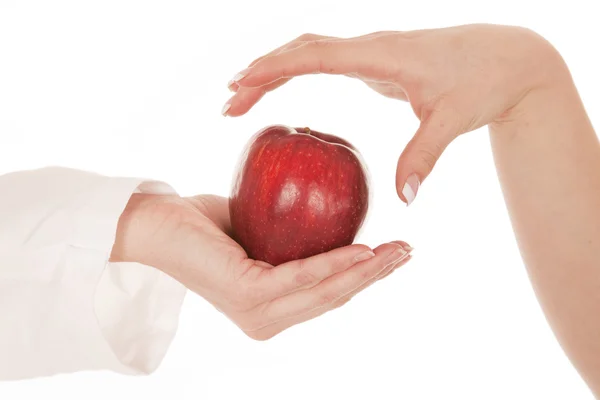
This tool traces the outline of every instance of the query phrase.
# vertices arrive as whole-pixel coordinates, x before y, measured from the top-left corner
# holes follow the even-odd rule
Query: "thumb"
[[[432,113],[422,121],[419,128],[400,156],[397,167],[396,180],[396,187],[398,195],[408,206],[413,202],[421,185],[433,169],[445,149],[461,132],[453,122],[456,118],[445,112],[437,111]]]

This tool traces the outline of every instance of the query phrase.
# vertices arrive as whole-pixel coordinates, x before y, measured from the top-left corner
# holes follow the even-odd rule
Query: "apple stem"
[[[311,129],[307,127],[302,128],[298,127],[294,129],[299,133],[301,133],[311,135],[312,133]]]

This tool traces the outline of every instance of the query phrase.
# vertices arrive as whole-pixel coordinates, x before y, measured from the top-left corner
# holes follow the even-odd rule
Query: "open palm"
[[[264,262],[250,259],[242,247],[232,239],[228,202],[227,198],[211,195],[190,197],[134,195],[141,196],[131,200],[139,203],[127,217],[136,221],[143,245],[143,262],[164,271],[207,300],[236,324],[250,337],[259,340],[267,339],[298,323],[311,319],[344,304],[356,294],[409,260],[411,248],[405,242],[397,241],[381,245],[372,251],[367,245],[355,244],[334,250],[305,259],[292,261],[274,267]]]

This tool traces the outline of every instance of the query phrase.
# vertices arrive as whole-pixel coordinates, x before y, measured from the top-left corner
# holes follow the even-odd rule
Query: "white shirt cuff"
[[[108,262],[114,243],[119,219],[133,192],[160,193],[175,193],[171,187],[163,183],[134,178],[112,178],[73,169],[53,167],[0,175],[0,299],[0,380],[30,378],[86,370],[110,370],[131,374],[146,374],[155,370],[162,361],[175,334],[181,307],[186,291],[184,286],[155,268],[135,263],[112,263]]]
[[[136,374],[150,374],[156,370],[164,358],[177,330],[179,313],[186,293],[186,288],[176,280],[159,270],[142,264],[140,263],[107,263],[98,283],[94,297],[94,308],[100,329],[116,358],[122,366],[113,368],[123,373]],[[171,194],[175,192],[171,187],[161,182],[146,181],[138,183],[133,192],[157,194]],[[104,235],[99,242],[105,237],[111,237],[114,244],[114,225],[105,232],[97,231],[96,233]],[[129,185],[127,179],[112,179],[109,185]],[[103,203],[101,198],[95,204],[100,209],[113,206],[109,203]],[[122,211],[124,207],[122,201],[118,207]],[[107,216],[113,215],[107,208]],[[135,180],[130,185],[137,184]]]

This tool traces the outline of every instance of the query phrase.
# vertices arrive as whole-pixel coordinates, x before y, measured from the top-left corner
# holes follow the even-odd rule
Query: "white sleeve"
[[[132,178],[113,178],[65,168],[50,167],[41,169],[18,172],[0,176],[0,380],[20,379],[86,370],[109,370],[126,374],[149,374],[159,366],[176,332],[181,307],[186,291],[185,287],[157,269],[136,263],[108,263],[114,242],[119,218],[133,192],[174,193],[173,188],[163,183]]]

